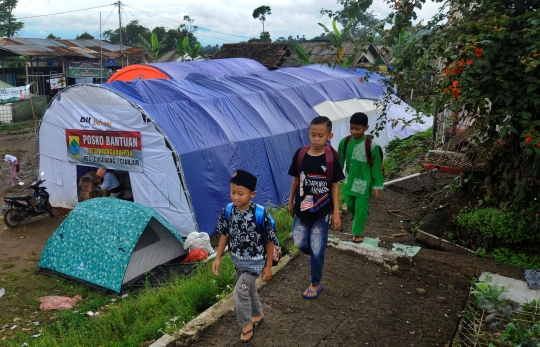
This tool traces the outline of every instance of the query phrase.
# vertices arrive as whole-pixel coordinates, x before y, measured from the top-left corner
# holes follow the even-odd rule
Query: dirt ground
[[[323,277],[324,289],[317,300],[304,300],[301,294],[309,284],[309,269],[306,256],[300,253],[266,285],[260,291],[266,316],[264,325],[257,331],[252,344],[258,346],[444,346],[451,341],[468,294],[471,279],[482,271],[490,271],[519,279],[521,272],[517,269],[497,264],[490,260],[431,250],[415,242],[412,230],[418,228],[439,236],[452,231],[451,217],[463,206],[472,206],[477,203],[477,197],[457,195],[450,189],[443,188],[452,184],[456,174],[429,173],[386,187],[380,199],[372,201],[365,236],[375,238],[382,235],[403,234],[395,239],[399,243],[424,247],[411,264],[377,264],[354,252],[328,248]],[[55,208],[56,217],[42,216],[23,223],[16,229],[9,229],[2,223],[0,227],[0,266],[0,288],[9,274],[18,273],[29,277],[28,288],[14,288],[26,299],[17,301],[0,299],[0,324],[10,323],[14,317],[27,314],[32,307],[31,300],[39,295],[39,282],[47,280],[46,276],[35,273],[36,266],[46,241],[70,211]],[[0,132],[0,154],[10,153],[21,159],[21,179],[28,184],[37,177],[36,148],[34,128],[9,134]],[[235,312],[230,312],[201,334],[192,346],[227,346],[237,344],[240,331],[236,324]],[[0,165],[0,196],[21,194],[24,187],[9,187],[9,165]],[[342,216],[344,231],[331,231],[331,236],[350,241],[351,216],[345,210]],[[399,270],[388,270],[394,265],[398,265]],[[425,289],[425,294],[417,294],[420,288]]]

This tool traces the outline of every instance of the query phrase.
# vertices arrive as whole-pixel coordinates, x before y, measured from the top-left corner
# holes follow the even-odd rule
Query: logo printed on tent
[[[69,138],[69,143],[70,155],[74,158],[79,158],[80,156],[80,140],[79,136],[74,136],[70,135]]]
[[[80,261],[82,262],[77,266],[77,270],[84,272],[86,272],[86,268],[85,263],[84,261]]]

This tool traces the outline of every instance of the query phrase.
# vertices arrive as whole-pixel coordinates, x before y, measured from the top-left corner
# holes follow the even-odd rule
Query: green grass
[[[2,341],[6,346],[20,347],[26,341],[32,346],[83,346],[87,347],[100,346],[140,346],[147,341],[155,340],[165,333],[172,333],[229,293],[234,286],[233,269],[231,259],[227,254],[223,259],[220,269],[220,276],[215,276],[211,270],[211,261],[201,265],[197,271],[187,279],[179,277],[158,288],[148,287],[138,292],[130,293],[126,299],[86,289],[71,282],[59,281],[63,295],[74,295],[82,292],[87,293],[74,309],[57,311],[48,324],[37,326],[27,326],[33,329],[27,332],[17,329],[19,332]],[[88,311],[99,311],[99,315],[95,317],[85,316]],[[28,298],[37,311],[39,303],[32,298]],[[42,336],[33,339],[31,335],[36,334],[39,328]],[[29,324],[21,322],[21,327]],[[70,293],[66,290],[71,288]]]
[[[385,172],[386,176],[401,172],[415,159],[428,152],[432,145],[432,130],[431,128],[423,132],[416,134],[406,139],[395,139],[390,141],[385,148],[386,149],[384,160]],[[420,166],[413,168],[413,172],[418,172],[423,168]]]
[[[212,260],[200,266],[198,270],[188,278],[179,277],[157,288],[147,287],[135,292],[130,292],[127,298],[95,291],[75,282],[57,279],[22,270],[21,275],[8,271],[4,273],[0,286],[9,285],[9,291],[1,300],[9,300],[19,311],[12,313],[22,318],[17,329],[0,334],[0,339],[7,335],[7,340],[0,340],[2,346],[19,347],[25,342],[34,347],[57,346],[82,346],[86,347],[111,346],[125,347],[142,345],[146,342],[156,340],[165,333],[173,333],[212,305],[231,293],[235,283],[231,258],[228,252],[223,258],[220,268],[220,276],[215,276],[211,270]],[[290,237],[293,220],[285,207],[270,209],[276,223],[277,235],[285,252],[297,252]],[[47,295],[59,295],[71,297],[78,294],[84,298],[72,309],[56,311],[41,311],[36,298]],[[34,286],[32,294],[25,297],[23,280],[32,281]],[[99,316],[91,317],[85,316],[88,311],[99,312]],[[0,321],[1,326],[13,321]],[[40,337],[34,338],[30,336],[41,333]],[[40,322],[38,326],[31,324],[35,321]],[[22,332],[22,328],[31,329]],[[18,296],[13,295],[18,291]]]
[[[15,132],[12,134],[20,134],[25,133],[31,131],[33,131],[37,122],[37,121],[32,120],[30,121],[23,122],[17,123],[4,123],[0,122],[0,132],[5,132],[3,131],[11,132]]]

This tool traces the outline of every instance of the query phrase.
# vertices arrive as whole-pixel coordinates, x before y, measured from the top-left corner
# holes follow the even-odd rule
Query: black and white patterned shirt
[[[229,237],[229,248],[235,268],[241,272],[246,271],[253,273],[260,274],[265,266],[266,260],[266,243],[273,242],[276,238],[275,231],[271,228],[271,224],[268,218],[268,214],[266,209],[264,215],[264,224],[266,227],[262,233],[258,229],[256,224],[255,213],[256,205],[252,202],[250,206],[241,213],[238,207],[233,206],[231,213],[230,220],[227,221],[224,208],[216,226],[216,230],[223,235]]]

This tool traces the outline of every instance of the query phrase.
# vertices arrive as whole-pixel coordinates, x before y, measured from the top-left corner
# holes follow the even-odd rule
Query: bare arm
[[[292,184],[289,199],[289,203],[288,210],[290,215],[293,216],[294,214],[294,199],[296,188],[299,182],[299,177],[293,177],[292,180]]]
[[[214,274],[217,276],[219,275],[219,271],[218,270],[221,262],[221,258],[223,255],[226,246],[228,242],[228,237],[229,236],[221,235],[217,250],[217,253],[214,261],[212,265],[212,269]]]
[[[334,182],[333,184],[332,182],[332,199],[333,205],[332,222],[332,226],[334,230],[341,228],[341,220],[339,210],[339,186],[338,182]]]
[[[273,256],[274,248],[274,243],[275,242],[271,241],[266,243],[266,262],[265,267],[264,267],[262,272],[262,276],[261,276],[264,281],[269,281],[272,277],[273,276],[272,269]]]

